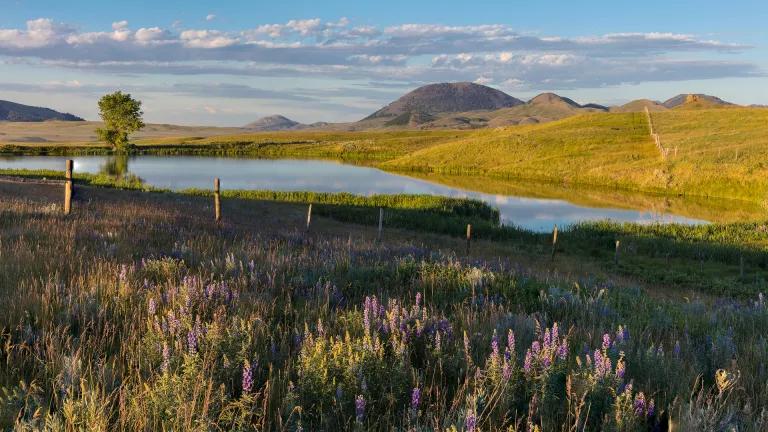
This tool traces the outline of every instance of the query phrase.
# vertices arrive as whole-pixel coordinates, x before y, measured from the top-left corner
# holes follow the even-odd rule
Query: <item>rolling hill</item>
[[[83,119],[74,115],[67,113],[62,113],[48,108],[31,106],[8,101],[0,100],[0,121],[19,122],[37,122],[53,120],[66,121],[83,121]]]
[[[678,194],[746,200],[768,206],[768,131],[768,109],[734,107],[730,109],[675,109],[653,113],[653,121],[665,147],[678,149],[673,155],[663,160],[650,137],[645,115],[639,112],[582,114],[549,123],[477,131],[450,141],[425,148],[386,162],[382,166],[387,169],[455,174],[474,174],[589,185],[599,185],[668,194]]]
[[[663,103],[664,106],[671,109],[681,108],[688,109],[692,109],[713,108],[729,106],[736,106],[715,96],[703,94],[680,94],[669,99]]]
[[[252,131],[269,131],[290,130],[307,126],[292,120],[281,115],[274,115],[265,117],[259,119],[242,127]]]

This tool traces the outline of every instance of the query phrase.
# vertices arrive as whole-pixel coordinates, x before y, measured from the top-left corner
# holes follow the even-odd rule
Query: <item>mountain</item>
[[[735,105],[731,103],[714,96],[703,94],[681,94],[669,99],[663,103],[664,106],[671,109],[680,108],[684,108],[688,109],[693,108],[711,108],[727,106],[731,106]]]
[[[651,100],[647,99],[637,99],[620,106],[611,107],[610,112],[643,112],[647,107],[650,112],[665,111],[670,109],[663,104],[656,101]]]
[[[395,122],[395,125],[407,124],[412,121],[421,121],[420,116],[424,116],[428,118],[437,114],[484,110],[492,110],[523,105],[522,101],[490,87],[468,82],[446,83],[432,84],[417,88],[364,119],[365,120],[384,119]],[[417,118],[412,118],[415,112]]]
[[[259,119],[244,126],[242,128],[257,131],[275,131],[299,129],[305,127],[300,123],[292,120],[280,115],[273,115],[265,117]]]
[[[68,113],[61,113],[48,108],[30,106],[12,102],[0,100],[0,121],[23,122],[37,122],[50,120],[71,121],[83,121],[83,119]]]

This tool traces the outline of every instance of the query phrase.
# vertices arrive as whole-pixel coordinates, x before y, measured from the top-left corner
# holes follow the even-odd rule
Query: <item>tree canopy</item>
[[[99,100],[98,104],[100,112],[100,116],[104,123],[104,127],[96,130],[98,135],[101,140],[112,146],[113,150],[124,151],[130,150],[129,134],[137,131],[145,126],[142,117],[141,102],[133,98],[130,94],[118,91],[113,93],[105,95]]]

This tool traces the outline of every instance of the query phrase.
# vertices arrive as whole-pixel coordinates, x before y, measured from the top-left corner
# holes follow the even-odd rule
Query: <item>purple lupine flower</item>
[[[602,349],[605,351],[609,349],[611,345],[611,338],[609,334],[607,333],[606,332],[603,336],[602,341]]]
[[[546,350],[550,350],[550,349],[552,345],[552,340],[551,333],[550,329],[546,329],[544,334],[543,341],[543,349]]]
[[[371,304],[371,300],[370,297],[366,296],[364,303],[363,318],[363,322],[365,333],[368,334],[370,333],[370,318],[369,314]]]
[[[170,351],[167,343],[163,342],[162,355],[162,364],[161,369],[163,373],[165,373],[169,370],[170,362]]]
[[[615,373],[616,375],[619,379],[623,379],[624,376],[626,371],[626,365],[624,361],[620,359],[617,363]]]
[[[532,353],[538,355],[541,351],[541,345],[539,341],[534,341],[531,346]]]
[[[420,404],[421,391],[420,391],[419,387],[414,387],[412,391],[411,398],[411,407],[413,410],[417,410]]]
[[[511,328],[508,330],[507,343],[507,349],[510,354],[510,357],[515,351],[515,337],[514,333]]]
[[[364,395],[358,395],[355,400],[356,418],[357,422],[358,422],[362,423],[364,418],[366,402],[363,396]]]
[[[646,414],[648,417],[652,417],[654,415],[655,409],[655,404],[653,399],[651,399],[648,403],[647,405]]]
[[[679,340],[678,339],[675,343],[673,350],[673,353],[675,358],[679,358],[680,356],[681,348]]]
[[[154,299],[154,298],[151,297],[148,302],[148,312],[150,316],[154,316],[156,312],[156,303]]]
[[[562,360],[564,360],[567,358],[568,354],[568,343],[566,339],[563,339],[562,343],[558,346],[556,355]]]
[[[512,365],[509,359],[505,358],[503,363],[502,370],[502,377],[504,380],[508,380],[511,378],[512,374]]]
[[[419,310],[421,306],[422,296],[421,292],[417,292],[416,294],[415,301],[415,307],[418,311]]]
[[[644,416],[647,411],[647,406],[645,396],[641,391],[635,397],[633,405],[634,411],[637,416]]]
[[[187,335],[188,351],[190,355],[196,355],[198,346],[197,336],[194,330],[190,330]]]
[[[466,432],[474,432],[476,428],[477,424],[477,419],[476,415],[473,410],[469,410],[467,413],[465,421]]]
[[[557,343],[557,342],[559,335],[559,327],[557,322],[555,322],[552,327],[551,334],[551,336],[553,343]]]
[[[532,368],[532,364],[533,356],[531,351],[529,348],[526,353],[524,361],[524,364],[523,368],[526,373],[530,373],[530,372]]]
[[[497,333],[495,329],[493,334],[491,343],[492,351],[492,355],[495,359],[499,357],[499,343]]]
[[[250,393],[252,389],[253,385],[253,381],[252,370],[250,363],[246,360],[243,367],[242,374],[242,385],[243,393]]]

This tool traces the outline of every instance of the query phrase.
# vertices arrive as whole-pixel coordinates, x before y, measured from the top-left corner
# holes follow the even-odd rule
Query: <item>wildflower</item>
[[[533,356],[531,351],[529,348],[526,353],[524,361],[524,365],[523,368],[526,373],[530,373],[532,368],[532,364]]]
[[[150,316],[154,316],[156,312],[156,303],[154,299],[155,298],[150,298],[148,302],[148,312]]]
[[[497,333],[495,329],[493,334],[491,343],[492,351],[492,355],[494,359],[498,359],[499,355],[499,343]]]
[[[617,363],[615,373],[616,375],[619,379],[623,379],[624,376],[626,371],[626,365],[623,359],[619,359]]]
[[[467,413],[465,421],[466,432],[474,432],[476,429],[477,423],[477,419],[476,415],[473,410],[469,410]]]
[[[679,340],[677,340],[673,349],[673,353],[675,358],[679,358],[680,356],[681,348]]]
[[[356,418],[357,422],[358,422],[362,423],[364,418],[366,402],[363,396],[362,395],[358,395],[355,400]]]
[[[194,330],[190,330],[188,333],[187,337],[188,349],[189,354],[194,356],[197,352],[197,346],[198,342],[197,340],[197,336]]]
[[[634,411],[637,416],[642,416],[646,415],[647,411],[647,405],[644,393],[640,391],[635,397],[634,401],[633,406]]]
[[[412,391],[411,398],[411,407],[413,410],[417,410],[420,404],[420,399],[421,393],[419,388],[418,387],[414,387]]]
[[[567,340],[564,339],[557,349],[557,355],[561,360],[565,360],[567,358],[568,352],[568,344]]]
[[[515,351],[515,337],[514,332],[510,329],[508,330],[507,341],[507,353],[508,351],[510,358]],[[556,323],[554,328],[553,326],[553,334],[556,339],[557,331],[557,325]]]
[[[243,367],[242,374],[242,385],[243,393],[250,393],[252,389],[253,385],[252,369],[250,363],[246,360]]]
[[[170,360],[170,351],[167,343],[163,343],[162,354],[162,364],[161,369],[163,373],[165,373],[169,370]]]
[[[603,336],[602,345],[602,349],[605,351],[609,349],[611,345],[611,339],[609,334],[607,333],[606,332]]]
[[[511,378],[512,374],[512,365],[509,359],[505,358],[503,363],[502,370],[502,376],[504,380],[508,380]]]

